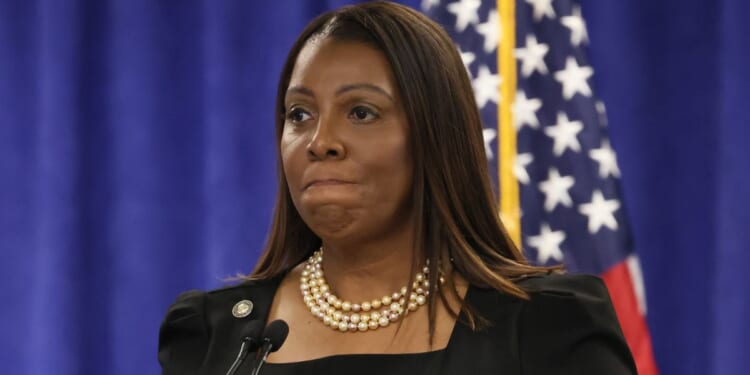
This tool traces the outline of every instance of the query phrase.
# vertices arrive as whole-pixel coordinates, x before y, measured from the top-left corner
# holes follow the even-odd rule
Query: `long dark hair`
[[[489,177],[480,117],[469,78],[456,48],[446,32],[424,15],[406,6],[385,2],[369,2],[342,8],[320,15],[307,26],[293,45],[282,71],[276,98],[276,129],[277,143],[281,138],[284,122],[284,101],[290,78],[299,52],[311,38],[331,38],[338,41],[350,41],[366,43],[382,52],[390,63],[410,128],[410,138],[414,164],[413,197],[416,239],[412,268],[416,269],[426,259],[415,259],[422,253],[429,259],[430,296],[439,295],[447,308],[447,292],[461,300],[451,277],[445,277],[445,284],[437,289],[439,275],[448,273],[449,268],[459,273],[472,285],[483,288],[491,288],[521,298],[528,298],[528,294],[515,283],[524,276],[550,272],[551,268],[530,266],[510,239],[500,219]],[[314,234],[301,218],[291,200],[279,155],[278,192],[272,227],[264,252],[250,277],[254,279],[274,278],[282,275],[308,257],[321,246],[321,239]],[[461,307],[466,313],[468,325],[475,330],[487,323],[462,300]],[[437,298],[429,298],[430,343],[433,335]],[[459,314],[449,308],[454,317]]]

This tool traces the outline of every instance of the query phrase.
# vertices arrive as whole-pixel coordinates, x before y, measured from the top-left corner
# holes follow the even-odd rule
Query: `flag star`
[[[574,185],[575,181],[573,176],[561,176],[556,168],[550,168],[547,180],[540,182],[539,188],[545,195],[545,200],[544,207],[547,212],[552,212],[557,205],[560,204],[567,207],[571,207],[573,203],[568,190]]]
[[[526,168],[533,160],[533,154],[529,153],[524,153],[516,155],[513,167],[513,172],[518,181],[525,185],[530,182],[530,178],[526,169]]]
[[[526,43],[524,48],[515,48],[515,57],[519,59],[521,63],[521,72],[524,77],[528,78],[535,70],[542,74],[547,74],[548,70],[544,60],[545,55],[549,52],[549,45],[542,43],[538,43],[534,34],[530,34],[526,36]]]
[[[599,174],[601,178],[606,178],[611,175],[615,177],[620,177],[620,172],[617,164],[616,155],[614,151],[611,147],[608,140],[604,139],[603,138],[601,147],[597,149],[593,149],[589,151],[589,156],[599,163]]]
[[[545,15],[551,19],[555,17],[555,13],[552,4],[552,0],[526,0],[526,4],[527,3],[532,6],[533,10],[533,17],[536,22],[539,22]]]
[[[561,17],[561,23],[571,31],[571,44],[576,47],[580,47],[581,42],[588,42],[588,36],[586,27],[585,22],[582,16],[580,6],[574,6],[571,15],[567,16]]]
[[[605,104],[600,100],[597,100],[595,103],[596,113],[597,111],[599,121],[602,127],[606,127],[608,125],[608,121]]]
[[[421,5],[422,10],[424,11],[428,11],[434,6],[436,6],[440,4],[440,0],[422,0]]]
[[[520,130],[524,125],[528,125],[531,128],[539,128],[539,122],[535,112],[540,109],[542,105],[542,101],[537,98],[527,98],[525,92],[520,89],[517,93],[512,109],[516,131]]]
[[[447,5],[448,12],[453,13],[456,17],[456,31],[460,32],[464,31],[469,24],[477,24],[479,21],[478,10],[481,5],[481,0],[461,0]]]
[[[617,222],[614,216],[614,212],[620,207],[620,203],[617,199],[605,200],[601,191],[597,189],[592,193],[592,199],[590,203],[581,204],[578,211],[588,217],[588,229],[591,234],[596,234],[603,225],[612,230],[616,230],[618,227]]]
[[[469,52],[463,52],[459,46],[458,50],[463,63],[466,69],[466,72],[471,80],[472,76],[470,69],[470,65],[475,61],[476,57],[475,53]]]
[[[531,236],[527,238],[527,243],[532,247],[536,248],[537,252],[537,262],[541,265],[546,264],[551,258],[560,263],[563,259],[563,254],[560,245],[565,239],[565,233],[562,231],[552,231],[548,224],[544,223],[541,226],[540,234],[536,236]]]
[[[483,136],[486,155],[488,160],[494,159],[494,154],[491,146],[491,142],[496,138],[497,134],[497,130],[492,128],[483,128]]]
[[[576,93],[580,93],[585,96],[589,97],[593,94],[587,80],[587,79],[593,75],[593,70],[591,67],[583,66],[579,66],[575,58],[573,57],[568,57],[566,61],[566,65],[563,70],[555,72],[554,75],[555,79],[561,83],[563,88],[563,97],[567,100],[571,99]]]
[[[487,22],[476,25],[476,31],[484,37],[484,50],[486,53],[490,53],[497,49],[499,41],[501,37],[501,31],[497,9],[493,9],[489,14]]]
[[[478,107],[482,109],[486,104],[490,100],[496,103],[498,103],[500,99],[499,87],[501,80],[498,74],[492,74],[489,68],[485,65],[480,65],[477,76],[472,82]]]
[[[545,134],[552,138],[554,142],[553,149],[555,156],[561,156],[567,148],[569,148],[574,151],[580,151],[580,144],[577,139],[577,135],[583,128],[583,124],[579,121],[569,121],[566,114],[558,111],[556,124],[545,129]]]

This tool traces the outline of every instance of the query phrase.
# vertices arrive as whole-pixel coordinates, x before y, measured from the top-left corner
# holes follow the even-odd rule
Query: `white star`
[[[556,124],[545,129],[545,134],[553,138],[554,143],[553,148],[554,154],[557,156],[561,156],[567,148],[569,148],[574,151],[580,151],[580,144],[577,139],[577,135],[583,128],[582,122],[578,121],[569,121],[565,113],[558,111]]]
[[[561,83],[563,87],[563,97],[567,100],[571,99],[576,93],[580,93],[585,96],[591,96],[592,92],[587,80],[587,79],[593,75],[593,70],[591,67],[583,66],[579,66],[575,58],[573,57],[567,57],[565,69],[555,72],[554,75],[555,79]]]
[[[556,168],[550,168],[547,180],[544,181],[539,184],[539,188],[545,195],[545,202],[544,207],[547,212],[552,212],[558,204],[568,207],[572,207],[572,200],[568,191],[575,183],[573,176],[561,176]]]
[[[488,160],[494,159],[494,154],[491,146],[491,142],[496,138],[497,134],[497,130],[492,128],[483,128],[483,136],[486,155]]]
[[[526,3],[530,4],[533,8],[533,17],[536,22],[539,22],[545,15],[551,19],[555,17],[555,13],[552,4],[552,0],[526,0]]]
[[[497,49],[501,35],[501,31],[497,9],[493,9],[489,14],[487,22],[476,25],[476,31],[484,37],[484,50],[486,53],[490,53]]]
[[[617,222],[614,216],[614,212],[620,207],[620,203],[617,199],[605,200],[601,191],[599,190],[595,190],[592,195],[592,199],[590,203],[581,204],[578,211],[588,217],[588,229],[591,234],[595,234],[603,225],[612,230],[616,230],[618,227]]]
[[[527,241],[530,246],[537,249],[537,260],[540,265],[546,264],[551,258],[559,262],[563,261],[563,254],[560,247],[561,243],[565,240],[565,233],[562,231],[552,231],[547,223],[543,223],[541,226],[540,234],[536,236],[532,236],[528,237]]]
[[[605,104],[600,100],[596,100],[595,107],[598,115],[599,121],[602,127],[606,127],[608,125],[608,121]]]
[[[542,43],[538,43],[534,34],[530,34],[526,36],[526,43],[524,48],[515,48],[515,57],[519,59],[521,63],[521,72],[524,77],[529,77],[534,71],[538,71],[542,74],[547,74],[548,70],[544,60],[545,56],[549,50],[549,45]]]
[[[434,6],[436,6],[440,4],[440,0],[422,0],[421,5],[422,10],[424,11],[428,11]]]
[[[566,27],[570,29],[571,33],[571,42],[574,46],[579,47],[582,42],[588,42],[588,36],[586,27],[585,22],[582,16],[580,6],[574,6],[571,15],[567,16],[561,17],[561,23]]]
[[[512,109],[516,131],[519,131],[524,125],[528,125],[531,128],[539,128],[539,122],[535,112],[540,109],[542,105],[542,101],[540,99],[536,98],[531,99],[527,98],[525,92],[520,89],[517,93]]]
[[[611,147],[608,140],[604,139],[603,138],[601,147],[597,149],[593,149],[589,151],[589,156],[599,163],[599,174],[601,178],[606,178],[610,175],[616,177],[620,177],[620,172],[617,164],[616,155],[614,151]]]
[[[469,24],[477,24],[479,21],[478,10],[481,5],[481,0],[461,0],[447,5],[448,12],[453,13],[456,17],[456,31],[460,32],[464,31]]]
[[[469,52],[462,52],[459,45],[458,49],[460,56],[465,67],[468,75],[471,80],[472,76],[470,69],[470,65],[475,61],[476,57],[475,53]]]
[[[524,153],[516,155],[513,167],[513,172],[518,181],[525,185],[529,183],[530,178],[525,167],[533,161],[533,154],[529,153]]]
[[[480,65],[477,76],[472,82],[475,93],[477,104],[480,109],[484,107],[489,100],[498,103],[500,99],[499,87],[501,80],[498,74],[492,74],[489,68],[485,65]]]

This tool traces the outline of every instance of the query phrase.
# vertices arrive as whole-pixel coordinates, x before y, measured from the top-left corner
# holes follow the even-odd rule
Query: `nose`
[[[336,125],[321,118],[314,134],[307,146],[308,156],[309,160],[342,159],[345,155],[345,148],[336,129]]]

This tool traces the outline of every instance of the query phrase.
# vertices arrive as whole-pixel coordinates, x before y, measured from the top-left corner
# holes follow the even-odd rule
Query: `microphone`
[[[239,352],[235,360],[226,373],[226,375],[234,375],[238,369],[242,364],[250,351],[255,351],[261,346],[260,334],[263,324],[260,320],[253,320],[248,323],[241,332],[242,340]]]
[[[274,320],[264,329],[261,351],[261,355],[260,359],[256,364],[254,369],[251,373],[251,375],[258,375],[262,366],[265,362],[269,353],[277,351],[285,341],[289,332],[289,328],[286,322],[282,320]]]

